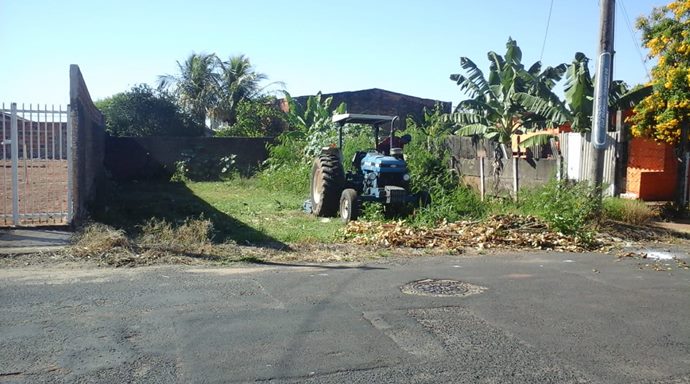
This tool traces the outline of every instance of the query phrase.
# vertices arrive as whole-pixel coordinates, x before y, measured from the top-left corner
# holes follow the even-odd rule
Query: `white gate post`
[[[17,107],[17,103],[11,103],[11,158],[12,180],[12,203],[13,225],[15,226],[19,225],[19,206],[18,173],[18,130]]]

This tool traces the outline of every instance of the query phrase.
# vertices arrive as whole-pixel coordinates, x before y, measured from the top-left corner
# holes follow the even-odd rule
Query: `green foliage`
[[[596,199],[592,199],[592,190],[587,183],[573,183],[554,180],[543,186],[521,192],[519,196],[519,202],[516,207],[520,213],[540,217],[547,221],[553,229],[566,234],[578,235],[586,238],[589,234],[588,227],[595,211]]]
[[[284,124],[286,123],[285,114],[277,108],[275,98],[269,97],[263,97],[256,99],[246,99],[239,102],[236,113],[236,123],[230,126],[225,126],[216,132],[215,136],[226,137],[274,137],[280,134]]]
[[[171,179],[173,181],[204,181],[221,180],[231,178],[238,171],[235,164],[236,155],[232,154],[228,156],[217,157],[208,155],[198,150],[193,150],[181,153],[181,159],[175,163],[175,171]]]
[[[382,204],[371,202],[362,202],[361,209],[360,220],[371,221],[382,221],[386,220],[384,211],[384,207]]]
[[[203,132],[207,116],[217,103],[217,86],[219,82],[217,70],[219,59],[215,54],[193,53],[183,62],[177,62],[178,70],[178,75],[164,75],[159,77],[158,90],[166,90],[171,89],[173,94],[181,108],[192,116],[194,121],[200,128],[200,132]]]
[[[522,63],[522,53],[516,42],[509,38],[504,57],[490,51],[487,56],[490,63],[488,80],[474,62],[465,56],[460,61],[465,74],[452,74],[450,77],[469,98],[458,103],[456,110],[449,118],[459,126],[458,133],[462,135],[477,135],[503,143],[510,142],[511,136],[521,131],[530,131],[542,129],[553,124],[560,124],[566,120],[567,112],[563,104],[552,90],[554,86],[562,77],[566,68],[564,64],[542,70],[541,62],[536,62],[527,70]]]
[[[418,226],[434,227],[439,223],[444,221],[451,222],[462,220],[480,219],[486,216],[491,207],[486,203],[481,201],[480,197],[475,191],[463,186],[458,186],[452,189],[435,190],[432,194],[432,204],[425,208],[418,209],[410,219],[412,224]]]
[[[218,81],[214,91],[216,95],[216,104],[212,107],[211,115],[215,120],[224,122],[231,126],[236,125],[240,106],[242,101],[251,100],[257,98],[263,89],[259,84],[268,78],[265,74],[257,72],[252,65],[248,57],[241,55],[236,56],[232,56],[226,61],[218,61],[216,65],[217,67]]]
[[[654,213],[644,202],[637,200],[630,200],[610,197],[603,200],[602,214],[605,218],[611,220],[619,221],[635,225],[639,225],[644,224],[654,217]]]
[[[198,135],[200,131],[189,116],[182,113],[171,97],[167,94],[155,91],[145,84],[135,85],[130,90],[96,102],[96,106],[103,114],[105,118],[106,130],[111,136],[132,136],[136,137],[149,136],[191,136]]]
[[[290,163],[275,167],[270,167],[263,170],[258,175],[258,181],[261,186],[267,190],[274,191],[284,191],[294,193],[300,193],[303,197],[308,195],[310,180],[311,165],[303,162],[296,163]]]
[[[333,97],[322,98],[321,91],[313,96],[309,96],[305,106],[300,105],[289,93],[285,92],[285,98],[288,104],[288,108],[287,119],[290,131],[292,132],[292,140],[300,140],[304,142],[304,147],[302,153],[303,158],[307,161],[311,161],[320,151],[323,146],[337,142],[333,139],[338,135],[332,120],[333,113],[343,113],[347,110],[345,103],[341,103],[337,108],[333,109],[332,105]]]
[[[227,61],[223,61],[214,54],[199,54],[193,53],[183,62],[177,62],[178,73],[174,75],[164,75],[159,77],[158,85],[159,89],[170,89],[181,107],[190,114],[201,127],[205,126],[207,117],[211,118],[212,128],[222,122],[232,127],[236,124],[240,106],[243,100],[251,100],[261,97],[266,87],[262,87],[260,83],[267,79],[266,75],[255,71],[248,57],[243,55],[231,56]]]
[[[311,163],[318,154],[323,146],[333,143],[337,143],[337,131],[330,120],[334,112],[331,107],[332,97],[322,99],[321,93],[308,97],[305,108],[298,104],[286,91],[285,95],[289,108],[286,119],[289,125],[289,130],[279,135],[273,145],[269,146],[269,157],[264,164],[264,168],[259,176],[259,182],[265,188],[276,191],[284,190],[304,194],[308,193]],[[345,111],[345,104],[341,104],[335,111],[340,113]],[[351,157],[354,153],[354,149],[348,147],[345,152],[352,151]]]
[[[441,107],[437,105],[432,111],[425,109],[423,122],[417,122],[408,117],[407,122],[407,132],[412,136],[412,140],[405,148],[405,156],[412,179],[412,191],[427,191],[431,193],[432,198],[457,188],[458,182],[457,177],[449,171],[450,159],[450,153],[446,142],[453,129],[453,124],[447,120],[442,112]]]

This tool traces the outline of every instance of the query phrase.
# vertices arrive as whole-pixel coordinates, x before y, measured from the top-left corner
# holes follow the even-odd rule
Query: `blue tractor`
[[[310,199],[307,203],[314,215],[321,217],[332,217],[338,214],[344,222],[357,219],[360,212],[361,203],[366,201],[384,204],[384,211],[388,214],[396,214],[402,212],[411,205],[426,205],[430,203],[429,193],[423,192],[413,194],[410,190],[410,178],[402,149],[393,147],[395,130],[394,126],[397,116],[354,114],[339,114],[333,116],[332,120],[339,128],[339,141],[338,146],[325,147],[314,161],[311,174]],[[356,152],[352,160],[352,171],[345,172],[342,159],[343,127],[346,123],[373,125],[374,131],[374,148],[379,141],[380,128],[390,124],[390,148],[384,154],[374,149]]]

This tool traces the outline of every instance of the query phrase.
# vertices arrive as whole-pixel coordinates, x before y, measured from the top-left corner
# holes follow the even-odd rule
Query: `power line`
[[[651,81],[651,77],[647,65],[645,58],[641,51],[639,41],[638,43],[637,37],[632,26],[626,9],[623,0],[616,1],[619,4],[625,19],[627,27],[634,45],[639,56],[641,62],[646,74],[648,81]]]
[[[550,5],[547,21],[546,28],[544,36],[543,44],[542,45],[540,57],[540,61],[542,61],[546,43],[548,35],[552,13],[553,8],[554,0],[551,0]]]

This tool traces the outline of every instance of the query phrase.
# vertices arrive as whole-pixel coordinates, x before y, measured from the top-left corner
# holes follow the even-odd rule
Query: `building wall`
[[[397,116],[400,118],[400,128],[405,126],[406,116],[411,115],[416,121],[422,121],[424,108],[430,109],[434,108],[436,104],[440,104],[444,113],[451,113],[451,103],[430,99],[425,99],[380,89],[375,88],[371,89],[327,94],[323,94],[323,98],[329,97],[333,96],[333,101],[332,106],[335,108],[343,102],[347,104],[347,113],[370,114]],[[305,105],[309,96],[294,97],[294,100],[301,105]],[[287,111],[287,104],[283,101],[280,106],[283,111]]]
[[[267,144],[271,143],[273,139],[263,138],[225,137],[110,137],[106,139],[104,165],[115,180],[123,180],[162,178],[169,178],[175,170],[175,163],[182,159],[182,153],[190,153],[218,158],[232,154],[236,155],[235,164],[239,170],[247,172],[258,167],[268,157]]]
[[[667,144],[658,143],[649,139],[634,138],[629,143],[629,150],[626,189],[627,194],[633,194],[643,200],[654,201],[673,200],[676,189],[676,179],[678,163],[674,153],[673,147]]]

